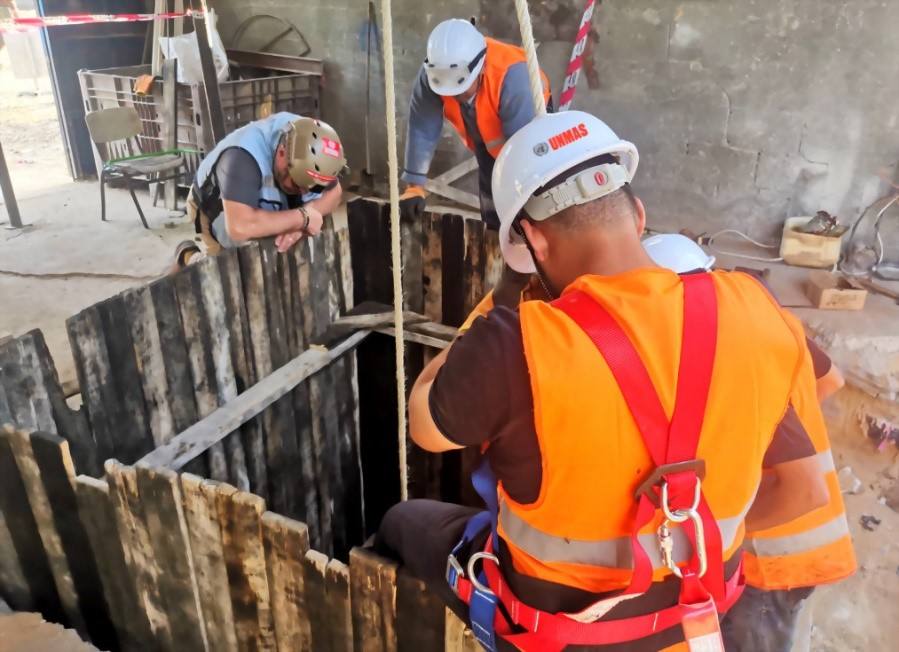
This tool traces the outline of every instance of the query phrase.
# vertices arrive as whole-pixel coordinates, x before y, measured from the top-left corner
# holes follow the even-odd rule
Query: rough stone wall
[[[849,221],[889,188],[876,172],[895,180],[899,155],[899,76],[895,72],[899,3],[892,0],[748,0],[730,3],[718,0],[603,0],[594,15],[594,28],[600,37],[595,52],[600,85],[592,91],[583,75],[572,107],[596,113],[640,148],[641,162],[635,187],[648,206],[651,223],[657,226],[690,226],[696,230],[738,227],[762,238],[775,236],[784,217],[826,209]],[[327,60],[324,114],[346,139],[353,168],[364,167],[365,47],[366,3],[359,0],[310,0],[299,4],[286,0],[214,0],[226,44],[241,20],[255,13],[271,13],[289,18],[301,29],[313,48],[310,55]],[[516,43],[519,39],[512,0],[394,0],[394,27],[399,125],[404,132],[409,90],[423,57],[428,32],[444,18],[475,16],[486,33]],[[549,74],[557,97],[584,4],[583,0],[531,0],[542,68]],[[386,173],[383,69],[375,46],[371,84],[371,144],[375,172]],[[433,168],[437,173],[466,157],[456,138],[447,130]],[[899,259],[899,228],[884,232],[892,258]]]

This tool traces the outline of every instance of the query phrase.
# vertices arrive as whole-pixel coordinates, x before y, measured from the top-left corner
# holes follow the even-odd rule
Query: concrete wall
[[[826,209],[849,221],[889,187],[876,175],[879,168],[894,180],[899,156],[899,76],[895,72],[899,3],[892,0],[748,0],[726,2],[719,0],[605,0],[597,10],[593,23],[600,36],[596,57],[601,86],[591,91],[582,75],[573,108],[594,112],[641,149],[641,163],[635,187],[648,206],[651,223],[657,226],[691,226],[694,230],[739,227],[757,236],[773,236],[784,218]],[[365,35],[366,3],[360,0],[310,0],[301,4],[286,0],[215,0],[225,43],[241,20],[257,12],[288,16],[306,34],[315,55],[328,61],[324,113],[346,140],[353,168],[364,167]],[[512,0],[394,0],[394,28],[399,124],[404,129],[410,85],[424,56],[425,40],[431,28],[444,18],[477,16],[484,31],[515,42],[518,38]],[[542,65],[559,89],[570,54],[571,36],[580,19],[584,0],[531,0]],[[377,173],[386,169],[382,65],[378,60],[372,68],[371,144]],[[447,131],[434,170],[439,172],[466,155]],[[899,242],[899,230],[893,228],[887,238]],[[265,38],[259,35],[245,46],[259,45]]]

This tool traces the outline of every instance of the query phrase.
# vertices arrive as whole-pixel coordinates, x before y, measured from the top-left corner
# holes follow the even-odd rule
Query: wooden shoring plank
[[[151,636],[145,611],[139,605],[134,586],[125,563],[122,541],[117,527],[106,481],[79,474],[73,482],[78,503],[78,514],[84,526],[90,545],[89,550],[96,562],[111,620],[118,639],[119,646],[123,651],[139,650]]]
[[[168,385],[161,336],[159,330],[151,286],[146,285],[123,292],[123,302],[129,316],[128,324],[132,337],[145,399],[149,427],[155,447],[163,444],[177,433],[169,399],[171,395]],[[172,283],[169,278],[161,281]]]
[[[397,577],[396,612],[397,652],[416,652],[420,650],[441,650],[445,639],[445,606],[442,599],[434,592],[428,589],[424,582],[415,577],[406,568],[400,568]]]
[[[465,223],[465,255],[463,273],[466,285],[466,292],[464,304],[464,310],[466,318],[481,301],[486,293],[485,283],[486,265],[486,231],[484,223],[480,220],[467,219]]]
[[[274,417],[266,426],[266,440],[269,469],[272,474],[271,485],[279,484],[284,505],[272,505],[276,511],[290,517],[301,516],[302,486],[296,479],[297,449],[296,420],[293,411],[293,400],[284,391],[273,408]],[[285,314],[284,295],[278,267],[282,257],[275,248],[272,240],[260,243],[259,247],[263,284],[268,343],[272,369],[277,370],[288,364],[291,359],[288,337],[287,315]]]
[[[163,466],[177,470],[237,428],[242,424],[271,405],[301,382],[343,354],[357,346],[370,332],[362,329],[326,352],[310,349],[239,396],[189,428],[166,444],[139,460],[149,466]]]
[[[350,546],[346,539],[344,493],[345,489],[341,475],[341,468],[336,397],[342,389],[337,387],[333,363],[309,378],[310,404],[312,412],[312,442],[318,482],[319,513],[321,521],[322,545],[317,549],[329,556],[346,556]],[[333,270],[334,263],[333,252],[329,259],[324,237],[316,237],[310,241],[309,290],[305,326],[307,341],[316,341],[327,331],[332,319],[330,304],[329,277]]]
[[[25,611],[34,611],[30,587],[19,560],[14,541],[8,526],[0,502],[0,599],[4,600],[16,610]]]
[[[365,539],[361,472],[359,456],[358,397],[355,388],[355,354],[351,352],[332,363],[330,369],[333,385],[334,407],[336,411],[336,429],[335,438],[338,460],[344,522],[343,539],[337,542],[334,553],[341,559],[347,559],[350,546]],[[329,330],[347,307],[347,294],[344,285],[342,255],[339,234],[332,229],[322,233],[327,271]]]
[[[334,652],[351,652],[353,648],[353,633],[349,567],[338,560],[333,559],[328,562],[325,572],[326,595],[328,610],[331,615],[330,628],[330,649]]]
[[[265,509],[265,501],[259,497],[246,492],[236,491],[230,485],[221,485],[218,489],[218,508],[225,564],[227,572],[238,650],[276,650],[275,634],[262,535],[261,517]]]
[[[217,255],[225,300],[227,323],[230,333],[230,341],[233,375],[237,394],[242,393],[259,381],[253,368],[253,354],[238,253],[237,249],[228,249]],[[244,423],[240,430],[240,438],[243,444],[250,491],[264,498],[268,498],[268,476],[266,466],[265,447],[262,418],[258,416]]]
[[[262,531],[276,640],[278,650],[314,650],[306,595],[303,560],[309,548],[308,530],[305,524],[271,512],[265,512],[262,516]]]
[[[41,478],[41,472],[34,455],[29,435],[26,431],[7,429],[7,434],[38,530],[42,544],[46,553],[53,579],[63,607],[67,622],[83,636],[89,636],[86,622],[82,613],[78,594],[73,575],[54,516],[53,509]]]
[[[180,479],[185,517],[187,522],[192,559],[197,581],[198,595],[210,652],[234,652],[238,649],[231,601],[224,596],[228,595],[228,579],[218,515],[218,483],[190,474],[181,474]]]
[[[291,391],[296,439],[287,443],[291,446],[289,450],[295,469],[291,472],[299,481],[298,493],[302,499],[300,506],[303,521],[307,524],[311,545],[319,550],[324,547],[316,458],[313,443],[313,420],[309,381],[300,383]],[[311,251],[307,237],[288,253],[292,307],[291,326],[297,353],[304,351],[310,346],[313,315],[304,304],[311,299],[310,259]]]
[[[69,408],[59,381],[55,366],[42,332],[36,329],[0,345],[0,426],[5,422],[31,432],[41,431],[59,435],[69,442],[71,454],[79,470],[85,473],[99,474],[100,470],[96,455],[96,445],[83,411]]]
[[[16,563],[11,572],[19,571],[26,584],[6,587],[8,597],[22,600],[19,604],[12,603],[14,608],[41,612],[47,620],[62,622],[65,618],[62,605],[48,558],[29,499],[24,482],[17,465],[10,434],[0,427],[0,511],[3,515],[4,525],[10,539],[3,546],[11,545],[11,550],[4,548],[3,553],[11,555],[11,561]]]
[[[158,577],[159,591],[165,605],[173,639],[180,649],[202,650],[207,649],[205,630],[201,612],[194,568],[189,546],[188,530],[183,507],[183,500],[177,474],[169,470],[138,466],[136,470],[137,484],[144,513],[144,520],[157,565],[160,570]]]
[[[385,262],[390,260],[389,206],[365,199],[357,199],[347,203],[347,212],[351,251],[353,279],[354,305],[369,300],[392,304],[392,276],[390,268]]]
[[[78,503],[73,484],[75,476],[74,464],[70,454],[68,442],[54,434],[38,432],[23,436],[20,445],[22,454],[17,458],[23,478],[31,477],[31,483],[36,491],[37,503],[45,500],[53,519],[53,523],[77,599],[81,617],[91,641],[101,649],[108,649],[115,644],[108,606],[103,591],[96,558],[84,552],[91,546],[85,528],[78,514]],[[30,446],[31,457],[27,454]]]
[[[106,460],[105,467],[110,499],[114,510],[118,532],[122,538],[125,563],[140,604],[147,617],[150,633],[148,644],[162,650],[171,650],[175,647],[171,627],[159,584],[159,574],[164,571],[157,563],[144,517],[144,511],[138,488],[135,470],[114,460]]]
[[[424,217],[423,230],[422,268],[423,280],[423,313],[432,321],[442,324],[442,228],[443,222],[442,217],[428,212]]]
[[[117,457],[130,463],[152,449],[154,445],[144,409],[144,400],[130,331],[124,316],[124,303],[121,297],[115,297],[85,309],[67,320],[67,329],[74,356],[83,403],[97,446],[97,461]]]
[[[445,613],[445,641],[444,648],[445,652],[479,652],[481,648],[470,629],[467,626],[451,609],[446,608]]]
[[[397,652],[396,624],[396,581],[397,567],[396,563],[380,557],[367,550],[358,547],[351,550],[349,559],[354,645],[355,652]]]
[[[501,277],[504,263],[499,243],[498,231],[488,230],[485,233],[485,293],[493,288],[497,284]]]
[[[202,419],[215,412],[219,406],[215,378],[215,365],[213,361],[207,335],[210,330],[200,289],[202,275],[211,273],[210,268],[214,263],[208,258],[179,271],[174,277],[174,282],[182,323],[184,327],[198,418]],[[224,446],[221,442],[232,430],[227,432],[207,447],[209,469],[212,479],[224,481],[229,477],[227,460]],[[156,454],[172,446],[173,442],[179,440],[177,436],[142,459],[148,466],[168,466],[151,458]]]

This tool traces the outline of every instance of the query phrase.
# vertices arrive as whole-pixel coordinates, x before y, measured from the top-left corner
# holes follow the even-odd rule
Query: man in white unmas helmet
[[[683,644],[687,635],[708,650],[723,650],[717,619],[740,597],[742,527],[756,531],[788,522],[826,502],[827,490],[803,423],[788,438],[778,426],[788,403],[799,391],[814,397],[815,379],[800,323],[781,309],[760,284],[746,275],[717,271],[682,276],[654,264],[641,243],[646,211],[629,187],[638,163],[637,149],[592,115],[572,111],[538,118],[511,137],[498,158],[492,181],[505,262],[520,273],[538,272],[552,301],[526,301],[516,309],[499,306],[479,318],[421,372],[409,400],[410,432],[415,443],[433,453],[477,445],[487,458],[472,478],[489,509],[485,517],[476,509],[432,501],[408,501],[391,509],[383,519],[376,545],[381,552],[394,555],[446,597],[451,608],[472,621],[472,630],[486,649],[562,650],[574,644],[607,651],[658,650]]]

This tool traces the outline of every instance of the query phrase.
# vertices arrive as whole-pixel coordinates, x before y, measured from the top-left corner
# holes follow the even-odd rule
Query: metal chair
[[[144,227],[150,229],[134,191],[135,185],[150,182],[157,183],[152,205],[156,206],[162,182],[181,178],[188,175],[183,154],[188,153],[200,153],[186,150],[172,150],[144,153],[141,149],[139,137],[143,132],[140,114],[132,107],[118,107],[87,112],[85,118],[90,136],[104,164],[99,176],[101,197],[101,219],[106,222],[105,184],[112,180],[124,180],[136,207]]]

